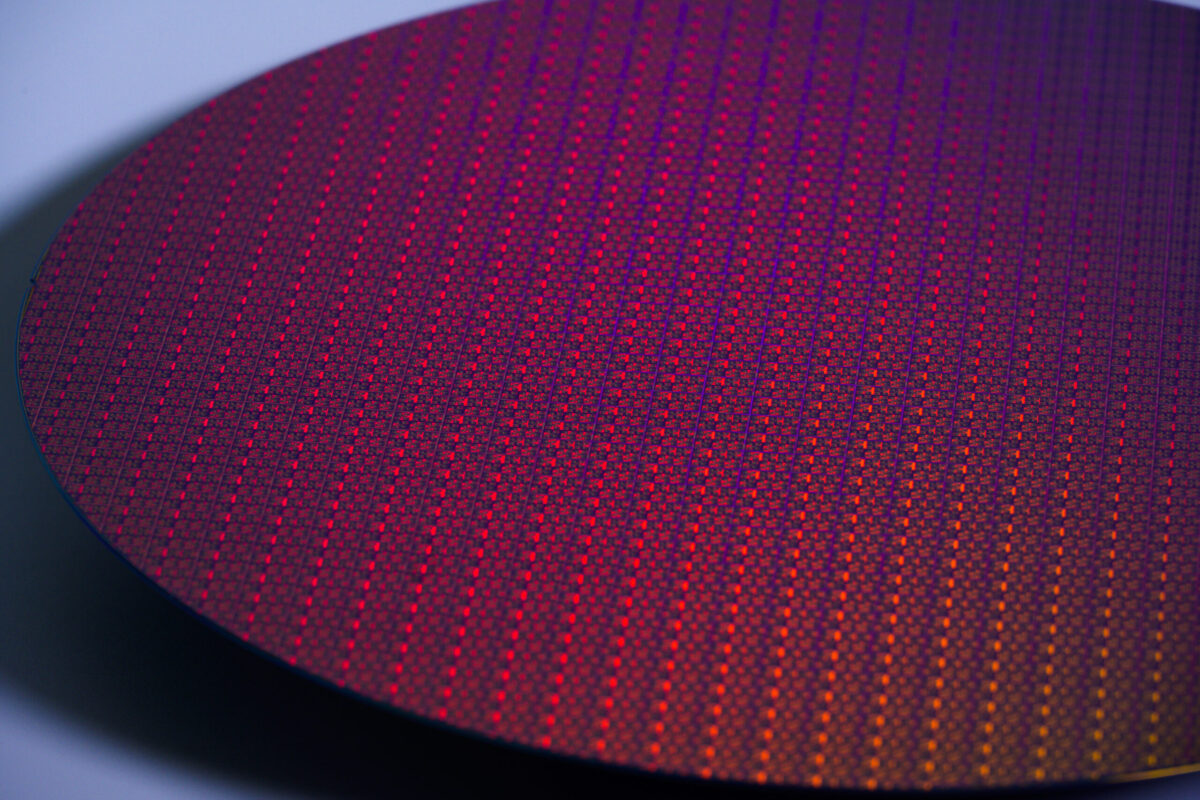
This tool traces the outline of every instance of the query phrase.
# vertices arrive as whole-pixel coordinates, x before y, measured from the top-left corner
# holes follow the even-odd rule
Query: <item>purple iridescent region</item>
[[[1200,135],[1200,14],[1151,2],[774,0],[698,3],[575,0],[488,4],[369,34],[276,69],[195,110],[136,151],[84,201],[50,248],[29,297],[19,333],[20,382],[30,425],[53,473],[84,518],[131,564],[188,607],[269,655],[373,701],[511,743],[677,775],[796,785],[887,788],[1006,785],[1147,774],[1200,762]]]

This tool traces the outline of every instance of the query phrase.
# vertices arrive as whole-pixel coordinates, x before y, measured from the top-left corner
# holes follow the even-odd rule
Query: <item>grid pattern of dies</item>
[[[53,473],[89,523],[135,566],[198,613],[278,658],[370,699],[491,736],[579,756],[700,777],[824,786],[913,787],[1062,781],[1170,767],[1200,760],[1200,136],[1200,14],[1150,2],[767,0],[683,4],[667,0],[519,1],[470,8],[371,34],[281,67],[197,109],[141,148],[98,187],[59,233],[37,276],[21,322],[18,371],[29,422]]]

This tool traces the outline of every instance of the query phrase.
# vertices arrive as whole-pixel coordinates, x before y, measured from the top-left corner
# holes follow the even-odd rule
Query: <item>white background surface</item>
[[[380,27],[468,4],[467,0],[209,0],[197,1],[123,0],[90,3],[85,0],[0,0],[0,226],[14,214],[26,199],[114,145],[157,124],[165,123],[218,93],[268,69],[319,48]]]
[[[0,228],[4,228],[46,193],[99,157],[149,132],[207,98],[266,69],[320,47],[369,30],[466,3],[443,0],[421,0],[333,2],[326,0],[206,0],[202,2],[113,1],[91,2],[0,0]],[[212,798],[293,797],[301,795],[245,782],[174,760],[79,721],[69,708],[49,705],[0,671],[0,796],[7,798]],[[1132,787],[1127,794],[1103,794],[1107,798],[1200,798],[1200,779]],[[23,648],[18,627],[0,630],[0,648]],[[13,476],[6,473],[4,503],[30,502],[6,490]],[[5,296],[2,313],[14,314],[17,301]],[[15,395],[14,382],[5,375],[2,391]],[[6,602],[20,602],[18,592],[8,592]],[[15,533],[6,518],[4,536]],[[1181,3],[1200,8],[1200,0]],[[20,609],[4,609],[11,618]],[[15,424],[7,414],[3,424]]]

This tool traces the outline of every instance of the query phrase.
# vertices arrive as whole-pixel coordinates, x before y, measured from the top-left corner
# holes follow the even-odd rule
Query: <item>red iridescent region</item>
[[[773,0],[685,3],[663,0],[518,1],[476,6],[373,33],[282,66],[198,108],[138,149],[83,202],[47,251],[19,328],[19,377],[30,428],[65,495],[116,552],[187,607],[268,654],[362,697],[505,741],[671,774],[798,785],[898,788],[1065,782],[1161,769],[1200,761],[1200,166],[1200,14],[1151,2]]]

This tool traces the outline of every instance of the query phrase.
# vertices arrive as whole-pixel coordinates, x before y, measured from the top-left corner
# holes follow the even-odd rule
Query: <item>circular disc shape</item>
[[[138,149],[84,201],[47,252],[19,329],[19,376],[29,422],[52,473],[88,523],[140,572],[198,614],[272,656],[367,699],[501,740],[648,770],[737,781],[852,787],[1006,785],[1099,778],[1178,767],[1199,760],[1200,404],[1200,22],[1195,12],[1146,2],[669,2],[597,2],[488,4],[381,31],[292,62],[201,106]]]

